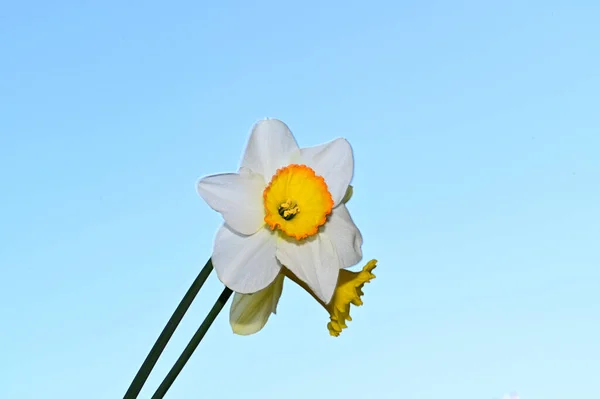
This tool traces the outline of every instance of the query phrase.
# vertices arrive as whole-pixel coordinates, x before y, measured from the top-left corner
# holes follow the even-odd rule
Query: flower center
[[[263,193],[265,212],[265,221],[272,230],[278,229],[288,236],[300,240],[317,233],[320,226],[324,224],[333,207],[333,200],[323,177],[316,175],[313,169],[305,165],[292,164],[277,170]]]

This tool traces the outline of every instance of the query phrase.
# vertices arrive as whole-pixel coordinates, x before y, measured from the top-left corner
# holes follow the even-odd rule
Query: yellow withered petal
[[[330,321],[327,326],[331,336],[339,336],[342,329],[347,328],[346,321],[351,321],[350,312],[350,304],[360,307],[363,303],[361,299],[363,295],[363,285],[376,277],[371,271],[376,267],[377,261],[372,259],[360,272],[352,272],[341,268],[337,285],[331,301],[325,307],[330,313]]]
[[[346,321],[351,321],[350,312],[350,304],[360,307],[363,303],[361,298],[364,294],[362,290],[364,284],[377,277],[371,272],[376,268],[377,260],[370,260],[359,273],[343,269],[340,270],[337,284],[333,295],[331,301],[327,304],[320,300],[309,287],[289,270],[285,267],[282,268],[282,273],[287,277],[294,281],[312,295],[330,314],[330,321],[327,326],[331,336],[339,336],[342,330],[347,327]]]

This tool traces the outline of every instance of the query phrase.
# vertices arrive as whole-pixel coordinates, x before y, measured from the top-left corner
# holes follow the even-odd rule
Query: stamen
[[[287,199],[284,203],[280,204],[278,210],[279,215],[287,221],[288,221],[294,218],[299,212],[299,208],[296,202],[290,199]]]

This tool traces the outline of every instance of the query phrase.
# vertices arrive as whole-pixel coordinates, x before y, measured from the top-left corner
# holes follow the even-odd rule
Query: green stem
[[[225,287],[221,294],[206,317],[178,359],[167,375],[154,394],[150,399],[162,399],[169,389],[201,341],[213,322],[228,300],[232,293],[232,292],[229,288]]]
[[[212,261],[209,259],[184,296],[148,354],[129,387],[123,399],[136,399],[140,392],[150,373],[183,317],[201,288],[213,269]]]

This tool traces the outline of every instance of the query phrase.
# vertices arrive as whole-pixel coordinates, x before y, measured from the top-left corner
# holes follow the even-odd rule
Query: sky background
[[[275,117],[287,122],[301,146],[313,146],[343,135],[353,144],[355,159],[354,196],[348,206],[364,237],[364,262],[378,258],[377,279],[365,287],[364,307],[352,309],[353,320],[338,339],[327,335],[328,314],[300,288],[287,281],[277,314],[258,335],[241,337],[231,334],[226,307],[168,394],[167,399],[208,398],[345,398],[494,399],[515,390],[522,399],[600,398],[600,111],[600,3],[596,1],[302,1],[44,1],[0,2],[0,397],[4,399],[120,399],[169,316],[211,253],[213,236],[222,219],[196,194],[195,183],[203,175],[236,170],[251,127],[260,117]],[[213,273],[159,362],[140,399],[152,394],[223,288]]]

